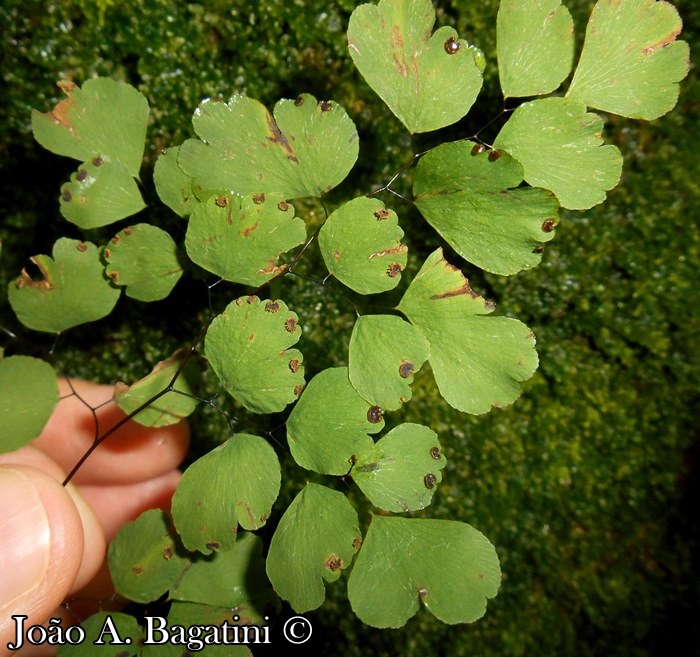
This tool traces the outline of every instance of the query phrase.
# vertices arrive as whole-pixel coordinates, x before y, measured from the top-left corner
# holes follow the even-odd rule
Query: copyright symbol
[[[310,621],[301,616],[295,616],[288,619],[283,626],[283,633],[288,642],[295,644],[302,644],[309,640],[312,634],[312,627]]]

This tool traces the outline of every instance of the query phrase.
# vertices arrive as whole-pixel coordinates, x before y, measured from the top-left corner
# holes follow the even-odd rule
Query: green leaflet
[[[667,2],[652,0],[629,0],[622,2],[611,0],[600,0],[593,9],[589,20],[583,50],[567,96],[580,101],[593,108],[633,118],[653,120],[670,111],[676,104],[679,93],[679,83],[687,75],[689,68],[689,47],[687,42],[675,40],[682,28],[682,22],[674,6]]]
[[[168,296],[183,273],[179,259],[177,245],[167,232],[155,226],[143,223],[125,228],[116,235],[104,250],[103,254],[107,264],[105,271],[114,284],[126,287],[126,295],[137,300],[149,302],[159,300]]]
[[[135,179],[125,166],[120,161],[112,161],[106,156],[99,156],[82,164],[75,173],[71,175],[70,181],[62,186],[59,201],[61,214],[69,221],[84,229],[105,226],[137,213],[146,207]]]
[[[146,98],[131,85],[108,78],[94,78],[86,81],[81,88],[68,81],[59,81],[59,87],[68,95],[48,113],[32,112],[32,129],[37,142],[52,152],[84,162],[61,189],[60,204],[62,216],[82,228],[93,228],[107,225],[138,212],[145,206],[136,182],[141,167],[149,110]]]
[[[353,611],[364,623],[376,627],[401,627],[417,612],[420,602],[441,621],[452,624],[476,621],[485,613],[487,600],[495,596],[499,588],[501,576],[499,562],[495,549],[485,536],[468,524],[445,520],[373,516],[372,520],[348,582],[348,595]]]
[[[481,68],[476,63],[474,51],[449,27],[442,27],[430,36],[435,19],[435,11],[430,0],[380,0],[379,5],[363,4],[356,8],[351,15],[347,33],[350,54],[357,68],[367,82],[411,133],[433,131],[456,122],[468,112],[481,88],[482,82]]]
[[[289,310],[283,301],[262,301],[254,296],[237,298],[225,310],[212,321],[207,331],[204,347],[206,357],[227,392],[251,411],[258,413],[268,413],[280,411],[300,395],[304,385],[304,372],[301,352],[289,348],[299,340],[301,333],[297,315]]]
[[[201,377],[196,361],[191,357],[178,375],[171,390],[162,395],[133,417],[134,422],[150,427],[160,427],[174,424],[189,416],[197,408],[196,390]],[[127,414],[132,413],[169,387],[175,375],[179,371],[186,356],[184,351],[179,350],[173,356],[158,363],[149,374],[129,386],[119,382],[115,387],[114,399],[118,406]]]
[[[288,418],[287,425],[287,437],[292,456],[301,467],[323,474],[343,475],[348,472],[357,455],[367,451],[373,443],[369,435],[379,432],[384,426],[381,407],[371,405],[360,396],[350,383],[346,366],[323,370],[312,379]]]
[[[263,526],[269,516],[271,508],[279,493],[281,474],[279,462],[273,448],[263,439],[257,436],[241,433],[234,436],[190,465],[184,473],[172,500],[172,512],[174,523],[186,548],[208,554],[213,551],[230,549],[235,544],[238,525],[248,530],[254,530]]]
[[[143,632],[135,617],[121,612],[107,611],[102,611],[92,615],[81,623],[86,635],[85,642],[73,645],[68,643],[58,646],[57,657],[129,657],[135,657],[141,654],[141,647],[140,642],[143,638]],[[96,640],[102,643],[95,644]],[[131,639],[127,644],[126,639]]]
[[[8,295],[10,303],[20,321],[29,328],[39,331],[58,333],[78,325],[98,320],[109,314],[119,298],[120,290],[112,286],[105,275],[99,251],[93,243],[61,238],[54,243],[52,257],[40,254],[29,259],[38,267],[42,276],[41,280],[34,280],[24,269],[20,276],[8,286]]]
[[[397,286],[407,261],[407,247],[400,243],[404,233],[399,226],[395,212],[386,208],[380,200],[367,197],[358,197],[344,204],[329,216],[319,233],[319,247],[329,272],[344,284],[363,295],[387,291]]]
[[[145,96],[128,84],[108,78],[96,78],[85,81],[81,89],[70,81],[62,81],[57,84],[68,96],[47,113],[32,112],[32,128],[34,136],[41,145],[52,152],[84,162],[91,161],[97,157],[122,164],[130,176],[138,178],[143,153],[149,110]]]
[[[195,112],[192,123],[199,138],[185,141],[180,148],[178,163],[185,173],[193,178],[195,184],[207,189],[233,193],[243,196],[262,193],[278,195],[286,199],[309,196],[319,196],[336,186],[345,178],[357,159],[358,141],[355,125],[341,106],[331,101],[318,101],[310,94],[302,94],[295,100],[281,100],[274,107],[273,117],[260,102],[244,96],[234,96],[228,103],[204,101]]]
[[[0,453],[11,452],[23,446],[38,436],[48,421],[58,402],[59,395],[55,371],[50,364],[42,360],[28,356],[16,355],[4,358],[0,352],[0,426],[2,430],[0,437]]]
[[[356,512],[343,494],[320,485],[309,483],[297,496],[287,509],[280,522],[271,541],[267,558],[267,573],[274,588],[283,599],[287,600],[296,612],[301,613],[319,607],[325,599],[325,589],[323,581],[334,582],[349,565],[362,541]]]
[[[180,150],[180,145],[167,149],[159,156],[154,167],[153,178],[157,193],[162,202],[180,217],[187,217],[198,202],[191,177],[184,173],[177,162]]]
[[[172,599],[192,602],[231,609],[253,601],[263,603],[274,600],[274,596],[265,573],[265,561],[262,555],[263,549],[262,539],[251,533],[243,532],[229,550],[220,550],[210,557],[193,559],[187,569],[171,588],[170,595]]]
[[[531,185],[552,190],[563,207],[571,209],[587,209],[605,200],[607,191],[613,188],[619,181],[622,167],[622,157],[618,147],[602,144],[603,119],[597,115],[586,111],[584,104],[576,100],[564,98],[547,98],[525,103],[516,109],[495,140],[494,147],[506,150],[522,164],[526,181]]]
[[[546,94],[554,91],[568,76],[572,67],[574,51],[574,31],[573,20],[567,8],[561,5],[560,0],[501,0],[497,20],[497,45],[499,76],[504,98]]]
[[[495,307],[472,291],[462,273],[444,259],[441,248],[430,255],[402,298],[398,308],[425,336],[430,344],[430,363],[441,395],[453,408],[473,414],[487,413],[493,406],[500,407],[514,402],[520,394],[519,382],[528,380],[537,368],[538,361],[533,333],[518,320],[504,317],[484,317]]]
[[[552,239],[558,218],[558,205],[552,194],[544,190],[519,187],[523,180],[523,169],[518,161],[506,154],[496,151],[487,152],[483,146],[468,141],[441,144],[424,155],[418,163],[414,186],[415,202],[422,215],[460,255],[482,268],[493,273],[508,275],[536,266],[541,261],[542,243]]]
[[[156,600],[168,591],[173,584],[190,564],[180,544],[173,537],[172,523],[166,513],[158,509],[150,509],[139,516],[136,520],[126,523],[109,545],[108,558],[110,574],[117,593],[134,602],[148,603]]]
[[[198,265],[226,280],[258,287],[285,270],[286,265],[276,265],[279,255],[304,242],[306,235],[304,220],[295,216],[294,208],[279,197],[272,197],[263,193],[241,199],[234,196],[219,195],[195,206],[189,220],[185,243],[188,256]]]
[[[375,506],[387,511],[404,512],[422,509],[429,505],[436,488],[442,478],[441,470],[447,464],[436,433],[427,427],[411,423],[404,423],[396,427],[378,441],[366,452],[358,455],[350,474],[360,488]]]
[[[397,410],[402,404],[411,398],[411,384],[415,373],[420,369],[429,356],[429,344],[420,331],[399,317],[387,315],[364,315],[356,320],[349,346],[349,379],[353,386],[361,396],[371,404],[386,410]]]

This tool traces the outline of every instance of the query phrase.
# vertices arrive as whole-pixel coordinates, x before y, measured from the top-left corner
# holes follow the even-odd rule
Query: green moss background
[[[401,631],[379,631],[359,625],[345,599],[344,579],[329,589],[329,604],[310,615],[316,634],[307,651],[328,655],[635,656],[700,654],[698,434],[700,347],[698,268],[700,264],[699,132],[700,86],[692,68],[675,112],[653,123],[611,120],[607,136],[625,154],[624,178],[602,207],[565,214],[539,268],[510,278],[487,276],[461,262],[474,287],[498,303],[498,311],[524,320],[536,333],[541,366],[515,406],[475,418],[452,411],[437,395],[428,372],[422,372],[412,402],[391,421],[418,420],[438,430],[449,461],[444,481],[425,515],[468,521],[486,534],[498,548],[504,574],[501,591],[482,620],[470,626],[446,627],[422,611]],[[357,123],[361,139],[360,160],[352,176],[327,202],[372,190],[386,182],[414,148],[431,144],[430,136],[414,144],[356,73],[347,54],[344,33],[354,2],[223,1],[189,3],[164,0],[30,3],[6,0],[0,8],[3,89],[0,131],[0,233],[3,243],[0,271],[0,323],[19,337],[0,336],[6,351],[45,354],[54,339],[23,330],[6,303],[6,286],[32,254],[46,252],[59,235],[105,241],[111,231],[79,232],[58,214],[58,188],[75,166],[33,144],[29,127],[29,109],[48,110],[58,98],[57,79],[107,75],[130,81],[146,95],[153,110],[143,175],[150,216],[182,242],[184,222],[158,208],[148,177],[158,151],[191,135],[190,113],[202,98],[244,93],[268,103],[306,91],[342,103]],[[131,381],[195,336],[211,309],[221,309],[233,291],[213,288],[194,271],[173,299],[149,305],[122,300],[112,317],[61,338],[55,353],[68,374],[109,381]],[[299,315],[304,331],[302,347],[309,374],[345,360],[355,298],[317,281],[325,275],[313,251],[278,290]],[[439,139],[472,134],[501,112],[495,58],[496,0],[438,2],[438,24],[451,24],[487,54],[485,90],[470,115]],[[218,401],[243,431],[269,431],[292,476],[276,508],[281,512],[306,475],[292,464],[284,446],[283,417],[253,418],[225,398]],[[438,241],[410,207],[393,202],[407,236],[414,271]],[[214,409],[206,406],[194,417],[195,454],[226,437],[226,423]],[[676,2],[685,23],[683,37],[696,47],[700,8],[693,0]],[[592,1],[569,2],[581,35]],[[297,204],[312,224],[324,216],[321,206]],[[502,123],[496,122],[481,133],[488,142]],[[214,382],[206,377],[204,395],[216,390]],[[396,188],[410,190],[410,174]]]

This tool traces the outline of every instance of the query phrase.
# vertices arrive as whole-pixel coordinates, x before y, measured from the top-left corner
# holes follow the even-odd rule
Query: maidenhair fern
[[[361,298],[394,290],[401,282],[412,254],[403,242],[402,203],[391,195],[387,204],[372,194],[338,203],[315,233],[291,201],[323,196],[350,175],[360,150],[352,113],[335,102],[303,94],[279,101],[271,112],[255,99],[237,95],[226,102],[206,100],[193,112],[194,137],[162,153],[154,169],[155,190],[164,204],[189,223],[181,245],[161,228],[142,222],[118,229],[104,245],[61,237],[48,255],[33,256],[40,278],[23,271],[8,287],[11,306],[26,328],[56,334],[109,315],[121,294],[143,302],[166,298],[193,263],[219,280],[245,286],[190,344],[137,381],[116,387],[114,401],[135,420],[151,427],[176,422],[196,411],[200,357],[237,403],[254,413],[286,413],[287,446],[297,465],[315,474],[282,515],[267,549],[255,533],[269,520],[283,474],[277,454],[264,438],[239,432],[187,468],[174,497],[171,515],[152,510],[125,526],[109,548],[109,566],[118,594],[144,604],[167,595],[171,624],[219,623],[233,607],[262,622],[262,608],[285,600],[299,613],[322,605],[326,588],[347,570],[349,603],[362,622],[379,627],[400,627],[422,606],[446,623],[474,622],[501,585],[499,559],[488,539],[466,523],[399,515],[428,507],[446,473],[440,437],[429,427],[406,422],[384,433],[384,416],[410,402],[413,376],[428,364],[443,399],[457,410],[477,415],[514,402],[538,365],[534,334],[521,321],[496,314],[494,304],[479,295],[442,247],[427,256],[396,305],[375,313],[359,309],[346,354],[309,380],[305,376],[303,326],[283,283],[295,262],[318,244],[326,272]],[[502,0],[497,22],[498,68],[503,97],[520,101],[491,145],[464,129],[464,138],[411,156],[415,171],[412,203],[448,246],[469,262],[489,272],[509,276],[538,265],[559,221],[559,208],[586,209],[600,203],[619,181],[623,159],[617,147],[603,142],[604,119],[591,109],[650,120],[672,110],[688,66],[688,44],[676,40],[682,23],[670,3],[652,0],[599,0],[592,13],[581,55],[567,88],[575,58],[572,16],[558,0]],[[348,51],[364,79],[411,134],[433,131],[460,121],[474,104],[482,85],[483,55],[446,25],[433,32],[435,13],[430,0],[385,0],[356,7],[348,26]],[[52,111],[32,115],[33,134],[46,149],[81,162],[58,196],[61,215],[81,229],[104,227],[144,210],[139,179],[149,109],[144,96],[126,83],[101,78],[61,85],[66,96]],[[4,436],[3,451],[14,450],[38,435],[59,399],[53,366],[39,359],[13,354],[0,360],[0,425],[12,428]],[[322,483],[324,476],[353,480],[376,510],[363,537],[357,513],[346,495]],[[170,655],[172,646],[134,646],[130,654]],[[141,630],[125,615],[114,616],[135,638]],[[102,627],[103,614],[85,622],[95,632]]]

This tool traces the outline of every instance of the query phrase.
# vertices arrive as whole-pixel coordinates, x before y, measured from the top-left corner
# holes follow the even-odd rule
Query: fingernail
[[[10,603],[39,585],[44,578],[48,569],[50,553],[50,529],[47,515],[38,492],[31,479],[19,471],[8,468],[0,468],[0,540],[0,571],[3,581],[3,603]]]

